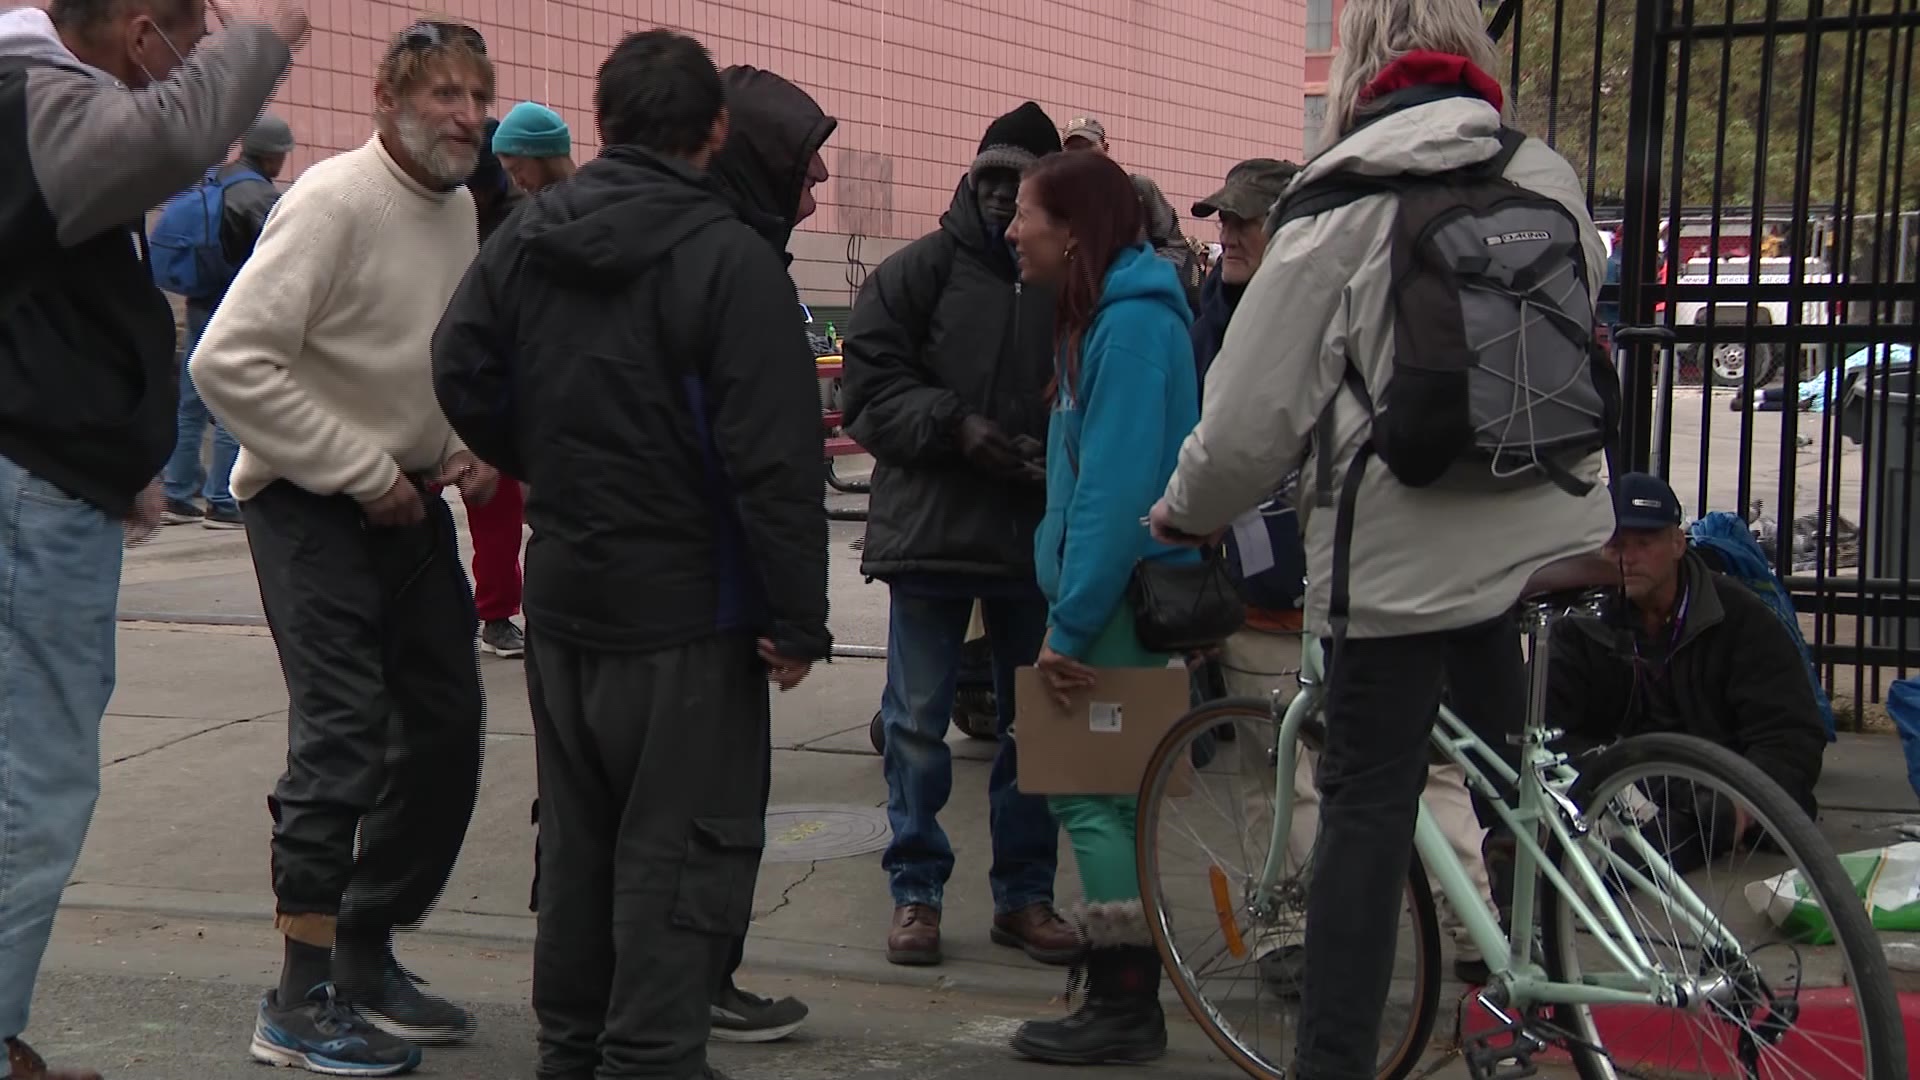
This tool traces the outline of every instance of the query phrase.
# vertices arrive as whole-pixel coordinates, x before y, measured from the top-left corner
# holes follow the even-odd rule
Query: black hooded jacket
[[[818,660],[830,652],[826,623],[827,525],[820,489],[821,438],[813,363],[801,325],[796,292],[775,255],[708,180],[688,165],[632,147],[615,146],[564,183],[537,194],[488,242],[456,292],[434,338],[433,363],[437,397],[453,426],[478,456],[529,485],[524,609],[532,630],[598,650],[654,650],[720,632],[770,636],[783,656]]]
[[[838,126],[807,93],[779,75],[742,64],[721,72],[731,121],[728,141],[711,161],[709,174],[733,201],[738,215],[787,260],[786,246],[797,223],[795,219],[811,159]]]
[[[1034,534],[1044,511],[1044,491],[975,469],[962,458],[956,432],[965,415],[978,413],[998,423],[1010,437],[1024,435],[1045,442],[1048,417],[1046,387],[1051,378],[1055,303],[1051,290],[1023,287],[1001,231],[983,221],[970,178],[961,181],[938,229],[889,257],[871,274],[859,293],[845,340],[844,414],[848,433],[876,459],[863,562],[864,573],[887,581],[918,574],[960,574],[1028,580],[1034,574]]]

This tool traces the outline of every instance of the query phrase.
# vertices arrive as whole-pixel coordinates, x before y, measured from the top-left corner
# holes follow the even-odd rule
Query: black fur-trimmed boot
[[[1083,1065],[1150,1062],[1164,1055],[1168,1043],[1165,1018],[1158,995],[1161,968],[1158,953],[1152,948],[1139,901],[1086,906],[1071,916],[1090,945],[1085,957],[1085,996],[1077,1008],[1063,1020],[1025,1022],[1011,1040],[1012,1049],[1028,1058],[1055,1064]],[[1070,1002],[1081,971],[1077,966],[1068,986]]]

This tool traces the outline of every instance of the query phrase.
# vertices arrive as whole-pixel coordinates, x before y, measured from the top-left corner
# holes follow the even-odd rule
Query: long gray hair
[[[1490,76],[1495,76],[1501,59],[1488,33],[1476,0],[1347,0],[1339,22],[1340,46],[1330,69],[1327,96],[1327,117],[1318,151],[1332,145],[1355,127],[1361,92],[1391,64],[1410,52],[1425,50],[1463,56]]]

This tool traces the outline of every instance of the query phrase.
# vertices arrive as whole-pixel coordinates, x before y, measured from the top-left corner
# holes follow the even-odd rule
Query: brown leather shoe
[[[10,1072],[7,1080],[103,1080],[100,1073],[88,1070],[49,1069],[43,1059],[27,1044],[16,1038],[6,1039]]]
[[[887,958],[890,963],[909,966],[927,966],[940,964],[943,960],[940,944],[940,911],[927,905],[909,904],[896,909],[887,942]]]
[[[1031,958],[1043,964],[1070,965],[1081,957],[1085,946],[1074,927],[1060,916],[1050,903],[1035,903],[1011,913],[994,916],[991,938],[996,944],[1021,949]]]

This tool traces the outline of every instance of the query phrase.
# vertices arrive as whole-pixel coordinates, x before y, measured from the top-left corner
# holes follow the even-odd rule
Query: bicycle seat
[[[1616,588],[1622,585],[1621,569],[1616,561],[1596,552],[1564,558],[1547,563],[1535,571],[1525,583],[1521,596],[1521,602],[1537,601],[1604,588]]]

